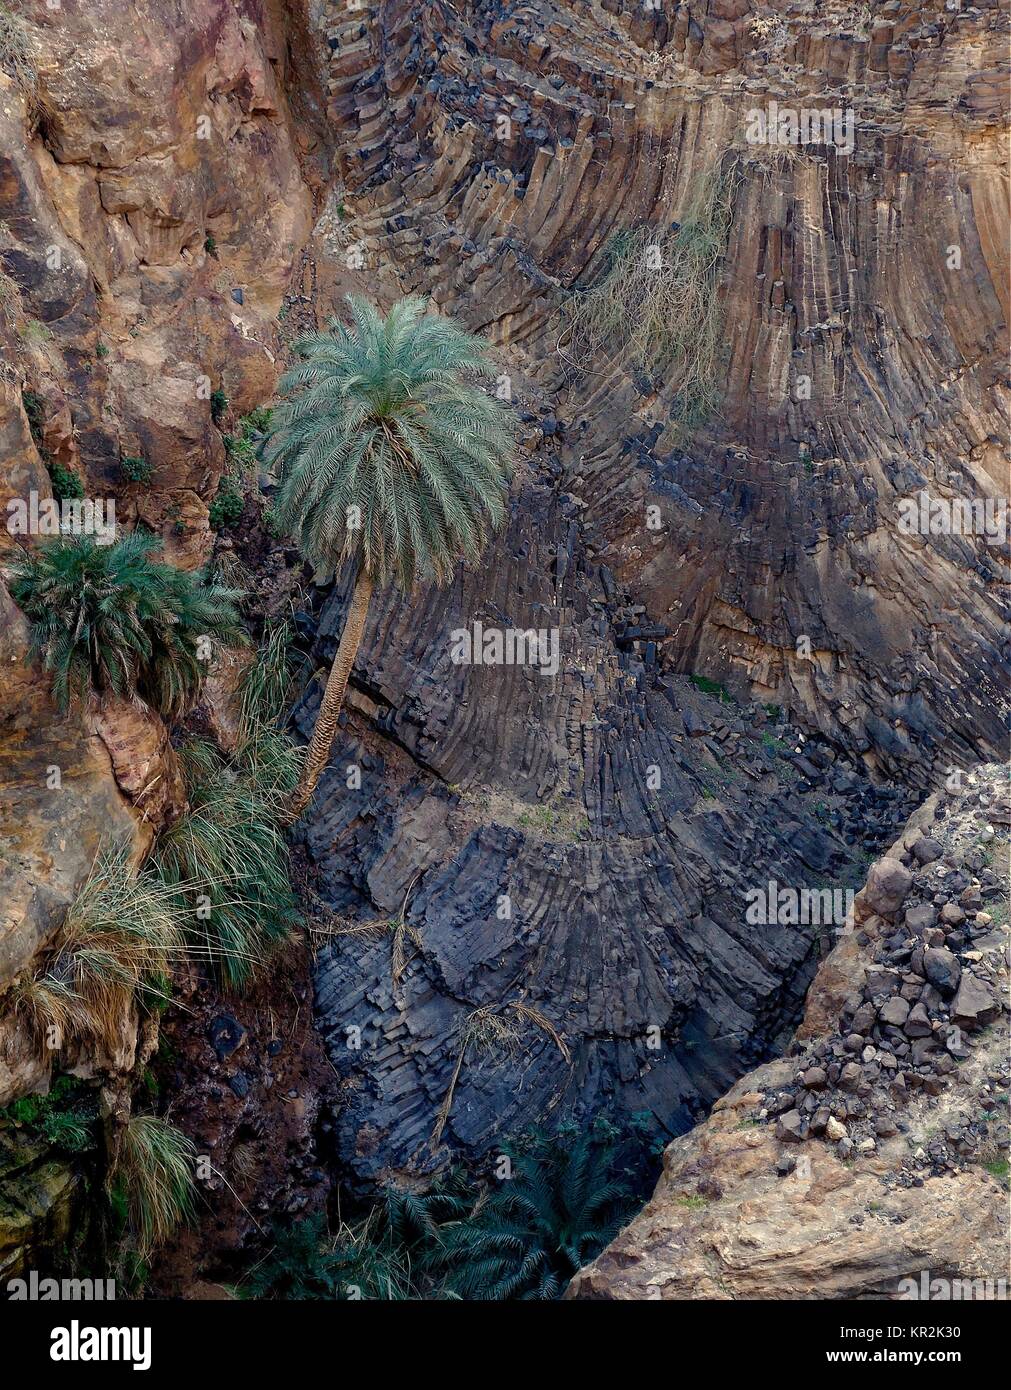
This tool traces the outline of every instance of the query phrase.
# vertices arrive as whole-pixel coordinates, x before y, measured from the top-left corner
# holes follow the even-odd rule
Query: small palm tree
[[[302,813],[328,760],[346,687],[362,636],[374,587],[393,583],[410,592],[417,577],[446,584],[460,559],[475,560],[503,518],[515,440],[507,410],[472,379],[493,374],[483,342],[440,317],[425,314],[424,299],[402,299],[384,318],[364,301],[351,295],[352,326],[332,321],[329,333],[309,335],[294,346],[304,360],[284,375],[278,388],[287,401],[274,413],[265,458],[279,467],[276,519],[295,539],[307,561],[329,571],[349,562],[355,566],[355,590],[290,812],[292,819]]]
[[[586,1129],[576,1132],[566,1127],[556,1135],[532,1134],[502,1148],[512,1162],[512,1177],[480,1199],[468,1218],[441,1226],[432,1265],[447,1270],[447,1289],[466,1299],[493,1300],[551,1300],[559,1297],[577,1270],[597,1256],[615,1235],[632,1210],[632,1192],[620,1167],[618,1150]]]
[[[136,531],[105,547],[86,535],[57,537],[18,556],[10,567],[10,592],[31,623],[31,651],[53,675],[53,693],[62,710],[94,692],[130,697],[137,693],[162,714],[178,717],[198,698],[209,666],[204,644],[210,639],[232,645],[246,640],[237,606],[241,592],[205,580],[202,575],[182,571],[151,557],[159,543],[154,536]]]

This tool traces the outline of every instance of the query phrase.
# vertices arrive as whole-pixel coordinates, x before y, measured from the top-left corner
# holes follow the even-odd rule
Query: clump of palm
[[[209,961],[220,978],[231,987],[245,986],[275,946],[287,939],[299,920],[298,904],[289,879],[289,854],[279,818],[291,785],[293,769],[280,752],[274,763],[230,762],[211,744],[192,739],[180,749],[180,762],[188,795],[188,811],[160,836],[153,859],[165,883],[176,887],[186,904],[185,933],[189,949]]]
[[[120,1211],[138,1254],[143,1258],[171,1235],[179,1225],[193,1216],[195,1191],[194,1168],[196,1151],[192,1141],[167,1119],[153,1115],[133,1115],[124,1128],[111,1185],[112,1204]]]
[[[241,1290],[244,1297],[296,1300],[319,1299],[390,1300],[440,1296],[441,1290],[431,1277],[444,1224],[465,1218],[474,1200],[461,1177],[456,1175],[429,1193],[409,1193],[390,1186],[370,1213],[358,1222],[343,1222],[332,1235],[320,1214],[275,1228],[271,1249],[253,1271]]]
[[[207,673],[212,642],[235,646],[245,640],[238,607],[239,592],[152,558],[159,541],[137,530],[108,546],[87,535],[57,536],[19,555],[10,566],[10,592],[31,622],[31,648],[53,677],[53,694],[63,710],[92,692],[141,697],[162,714],[178,717],[198,698]]]
[[[350,296],[351,326],[333,320],[327,333],[310,335],[294,345],[303,360],[284,375],[278,387],[285,402],[274,412],[264,457],[279,470],[279,487],[273,510],[278,524],[292,535],[307,560],[327,572],[347,563],[354,567],[355,585],[341,640],[331,669],[301,778],[289,808],[293,818],[304,811],[328,757],[374,588],[392,583],[409,592],[418,579],[447,584],[459,560],[476,560],[504,516],[515,441],[507,409],[477,384],[494,373],[483,342],[440,316],[425,314],[425,301],[414,296],[396,303],[385,318],[362,299]]]
[[[439,1261],[446,1269],[446,1287],[462,1298],[486,1300],[533,1300],[558,1298],[577,1270],[600,1253],[631,1213],[635,1197],[624,1173],[619,1168],[617,1148],[586,1130],[577,1133],[567,1128],[552,1136],[534,1135],[502,1148],[513,1171],[481,1200],[467,1219],[440,1229]]]

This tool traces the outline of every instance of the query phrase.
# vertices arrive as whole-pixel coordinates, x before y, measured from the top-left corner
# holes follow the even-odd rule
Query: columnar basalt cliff
[[[233,535],[216,543],[209,517],[242,416],[271,399],[294,338],[340,313],[349,290],[385,307],[407,292],[488,339],[520,424],[508,522],[480,561],[444,589],[376,593],[346,699],[346,713],[309,815],[292,833],[312,929],[313,962],[303,961],[277,1018],[265,995],[227,1009],[189,977],[184,1014],[168,1018],[182,1054],[167,1070],[183,1125],[214,1158],[217,1234],[188,1236],[174,1253],[178,1273],[203,1248],[226,1266],[263,1235],[253,1212],[306,1210],[324,1201],[322,1164],[358,1198],[389,1179],[414,1188],[461,1157],[478,1169],[509,1136],[560,1117],[642,1113],[673,1142],[655,1201],[577,1283],[576,1297],[854,1296],[893,1293],[896,1279],[923,1267],[984,1278],[993,1269],[1000,1193],[982,1166],[992,1127],[967,1136],[954,1114],[997,1092],[991,1000],[1006,983],[990,863],[968,861],[979,848],[929,827],[987,827],[1007,841],[1000,792],[991,771],[965,800],[937,800],[951,773],[1006,754],[1007,628],[1007,98],[1001,68],[1010,29],[1006,7],[710,0],[649,8],[631,0],[21,0],[34,55],[29,73],[0,54],[0,512],[77,474],[87,496],[114,499],[120,528],[147,527],[187,570],[239,552],[259,611],[292,612],[306,659],[292,724],[304,736],[313,725],[354,577],[308,571],[265,514],[276,481],[252,462]],[[29,654],[27,625],[0,581],[0,1104],[45,1089],[55,1069],[22,1039],[4,992],[32,971],[53,940],[101,845],[125,842],[137,863],[185,807],[174,732],[139,700],[100,700],[61,715]],[[708,413],[693,398],[684,353],[658,367],[606,332],[590,356],[576,347],[578,316],[631,234],[677,255],[703,190],[718,190],[700,312],[716,345],[707,364]],[[917,828],[893,850],[911,881],[914,920],[882,905],[826,957],[846,915],[750,919],[749,894],[777,885],[846,894],[917,806],[951,873],[943,886],[922,877]],[[0,1267],[65,1234],[77,1176],[33,1151],[48,1196],[0,1225]],[[77,1051],[61,1060],[124,1089],[154,1039],[133,1020],[115,1059]],[[990,527],[960,530],[902,525],[903,503],[975,498]],[[224,746],[235,740],[234,665],[226,660],[195,720]],[[924,973],[923,954],[944,951],[975,980],[972,1020]],[[769,143],[778,112],[837,114],[811,141]],[[911,1234],[896,1257],[875,1211],[883,1188],[895,1221]],[[523,642],[518,660],[481,659],[485,637]],[[0,528],[0,565],[35,538]],[[925,1133],[938,1118],[956,1132],[943,1155]],[[964,1059],[945,1043],[952,1023],[973,1034]],[[842,1222],[853,1260],[833,1275]],[[851,1054],[863,1069],[851,1088],[840,1077]]]
[[[370,259],[504,345],[512,362],[548,392],[564,488],[580,500],[581,534],[663,629],[662,654],[676,668],[707,672],[789,707],[879,765],[927,787],[934,764],[961,764],[999,746],[1005,649],[1004,548],[977,538],[901,535],[897,503],[925,488],[933,495],[1005,496],[1007,262],[1003,66],[1008,15],[994,4],[964,13],[933,4],[756,6],[733,0],[647,11],[633,3],[417,5],[401,0],[352,12],[332,4],[330,115],[341,140],[342,167]],[[679,429],[678,378],[651,382],[620,354],[566,380],[560,310],[600,272],[610,237],[638,224],[663,229],[679,217],[697,176],[721,166],[733,182],[733,214],[719,292],[726,326],[722,410],[687,441]],[[792,109],[837,108],[853,117],[852,147],[748,144],[750,114],[774,103]],[[646,529],[648,504],[661,507],[663,530]]]

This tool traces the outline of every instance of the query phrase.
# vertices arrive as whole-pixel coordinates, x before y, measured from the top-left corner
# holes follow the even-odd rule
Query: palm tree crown
[[[53,694],[63,710],[92,691],[127,696],[138,694],[161,713],[177,717],[197,698],[207,672],[209,654],[200,639],[236,644],[245,639],[237,604],[241,593],[151,558],[159,543],[155,536],[136,531],[105,547],[89,536],[61,536],[18,556],[11,567],[11,594],[32,624],[31,649],[53,675]]]
[[[348,561],[355,567],[355,588],[299,781],[288,809],[292,820],[303,811],[328,760],[347,684],[364,630],[374,587],[394,583],[409,591],[418,577],[446,584],[460,559],[475,560],[505,515],[514,441],[510,415],[500,401],[489,396],[472,378],[494,374],[481,341],[442,318],[425,314],[425,301],[410,297],[396,304],[384,318],[360,298],[348,296],[354,322],[349,327],[332,320],[329,333],[309,335],[294,346],[303,360],[282,377],[278,390],[287,399],[273,414],[264,458],[279,467],[276,519],[295,539],[304,557],[322,570],[334,570]]]
[[[384,319],[365,300],[349,295],[354,325],[332,321],[329,333],[309,335],[294,346],[304,360],[282,376],[278,391],[289,398],[274,414],[265,457],[280,466],[277,517],[313,564],[335,568],[351,559],[378,586],[394,581],[409,591],[417,577],[447,582],[460,558],[475,559],[503,517],[514,443],[509,412],[469,378],[494,375],[482,342],[443,318],[425,314],[425,300],[415,297],[401,300]]]

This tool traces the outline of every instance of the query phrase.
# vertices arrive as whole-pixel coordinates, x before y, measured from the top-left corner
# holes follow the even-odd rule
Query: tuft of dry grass
[[[0,0],[0,69],[6,72],[27,95],[33,95],[37,87],[38,75],[35,51],[27,21],[18,8],[7,0]]]
[[[665,228],[645,225],[617,233],[608,247],[606,272],[590,289],[576,292],[568,305],[559,345],[560,354],[579,371],[593,371],[622,357],[633,370],[646,374],[655,385],[670,384],[675,390],[674,415],[684,430],[695,428],[719,406],[724,317],[718,291],[721,263],[726,251],[736,180],[735,165],[706,171],[694,184],[680,222]]]
[[[539,1009],[520,1001],[511,1001],[505,1004],[491,1004],[478,1007],[467,1016],[460,1031],[461,1040],[448,1089],[437,1114],[430,1142],[433,1149],[440,1143],[451,1109],[460,1074],[468,1051],[472,1046],[481,1051],[491,1051],[501,1056],[511,1054],[523,1045],[524,1024],[531,1023],[547,1034],[555,1044],[568,1066],[572,1061],[571,1052],[562,1035]]]
[[[75,1039],[90,1039],[112,1051],[125,1018],[136,1000],[163,1001],[173,962],[186,954],[183,910],[175,893],[150,872],[134,875],[128,848],[101,852],[69,909],[47,965],[33,975],[25,975],[13,984],[7,998],[17,1019],[33,1039],[41,1057]]]

